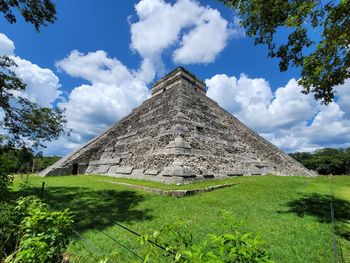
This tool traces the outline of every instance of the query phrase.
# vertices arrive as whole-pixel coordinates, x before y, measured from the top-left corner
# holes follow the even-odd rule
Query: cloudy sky
[[[58,106],[66,109],[66,117],[72,132],[70,137],[63,137],[56,141],[48,143],[44,153],[50,155],[64,155],[95,136],[127,114],[149,97],[151,84],[156,80],[171,70],[181,65],[205,81],[208,89],[207,95],[254,130],[287,152],[315,150],[322,147],[350,147],[350,80],[337,89],[337,99],[327,107],[314,101],[312,95],[301,95],[301,88],[296,84],[300,74],[299,69],[292,69],[283,73],[278,72],[278,60],[267,58],[267,49],[262,46],[254,46],[252,39],[246,37],[243,29],[239,25],[239,20],[231,10],[213,0],[152,0],[130,1],[89,0],[71,1],[56,1],[58,14],[56,23],[42,29],[40,33],[35,32],[34,27],[20,19],[16,25],[10,25],[1,16],[0,21],[0,55],[9,55],[19,64],[15,71],[28,85],[24,96],[46,107]]]

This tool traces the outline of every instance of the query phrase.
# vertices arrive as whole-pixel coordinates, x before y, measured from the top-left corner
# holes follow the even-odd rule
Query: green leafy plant
[[[18,213],[14,213],[14,211],[15,205],[10,203],[4,202],[0,202],[0,251],[5,254],[4,255],[6,258],[7,254],[7,253],[11,253],[14,249],[17,243],[18,225],[20,221]]]
[[[9,175],[1,171],[0,172],[0,200],[3,200],[6,195],[7,191],[8,192],[13,180],[13,176],[11,175]],[[0,161],[0,170],[1,168],[1,159]]]
[[[37,197],[29,196],[30,197],[19,198],[11,208],[9,204],[3,206],[7,208],[8,213],[1,213],[6,216],[4,222],[0,221],[0,231],[7,232],[4,241],[4,247],[10,255],[7,256],[5,262],[58,262],[61,256],[68,243],[68,238],[71,227],[73,221],[71,212],[69,210],[59,211],[53,211],[44,203],[40,201]],[[8,210],[13,209],[11,213]]]
[[[192,262],[248,262],[256,263],[261,262],[273,262],[268,255],[262,248],[263,242],[256,236],[252,233],[241,233],[238,229],[241,223],[237,223],[234,219],[232,213],[224,211],[222,217],[221,225],[230,233],[210,234],[203,241],[196,243],[187,225],[182,222],[173,224],[165,224],[159,231],[154,231],[152,235],[145,235],[140,238],[140,242],[145,248],[144,262],[179,262],[183,263]]]

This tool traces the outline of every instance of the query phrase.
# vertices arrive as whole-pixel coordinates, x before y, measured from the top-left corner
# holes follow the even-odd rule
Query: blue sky
[[[281,73],[278,68],[278,60],[267,58],[266,46],[253,46],[253,40],[245,36],[244,31],[239,25],[238,19],[231,10],[213,0],[202,1],[186,0],[171,1],[153,0],[131,1],[103,1],[86,0],[82,1],[56,1],[57,9],[57,21],[53,24],[42,28],[40,33],[35,32],[33,26],[18,19],[18,24],[10,25],[1,17],[0,22],[0,53],[13,56],[19,66],[15,71],[28,85],[28,90],[24,95],[45,106],[65,107],[69,126],[73,130],[71,137],[62,137],[58,141],[49,143],[43,153],[63,155],[73,150],[96,135],[129,112],[149,96],[149,89],[152,83],[164,74],[178,66],[182,65],[206,82],[209,96],[253,129],[285,151],[314,150],[323,147],[349,147],[350,122],[349,81],[339,88],[337,100],[326,108],[313,100],[312,95],[302,95],[296,81],[300,76],[299,69],[294,69]]]

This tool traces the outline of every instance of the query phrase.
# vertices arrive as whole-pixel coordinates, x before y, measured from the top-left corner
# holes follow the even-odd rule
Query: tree
[[[17,199],[17,206],[13,206],[10,202],[2,202],[13,178],[8,173],[12,169],[16,168],[16,160],[22,164],[33,158],[31,150],[41,146],[43,141],[49,141],[56,138],[64,132],[66,121],[63,115],[63,111],[57,108],[44,108],[20,95],[26,86],[15,74],[13,70],[16,66],[15,61],[9,57],[3,55],[0,59],[0,107],[4,116],[0,124],[5,133],[0,138],[0,220],[0,262],[57,262],[62,261],[61,255],[68,243],[68,235],[72,222],[72,214],[67,210],[61,211],[51,211],[47,205],[40,202],[38,198],[32,197]],[[49,0],[0,0],[0,9],[9,23],[16,23],[16,18],[11,9],[17,9],[27,22],[33,23],[36,31],[42,26],[55,21],[56,10],[54,4]],[[3,143],[7,145],[7,149],[3,149]],[[22,146],[21,150],[13,148]],[[7,258],[3,259],[3,253]]]
[[[276,57],[280,60],[279,65],[280,71],[285,71],[291,66],[301,67],[301,78],[298,83],[303,87],[303,94],[314,93],[314,98],[328,105],[334,98],[334,87],[343,84],[346,79],[350,77],[350,0],[331,1],[313,0],[308,1],[300,0],[285,1],[281,0],[218,0],[237,11],[241,19],[241,24],[246,30],[247,35],[254,38],[256,44],[267,44],[269,57]],[[281,33],[288,35],[284,43],[276,36]]]
[[[0,56],[0,107],[2,111],[3,118],[0,122],[2,133],[0,136],[0,145],[6,144],[9,148],[25,148],[36,149],[43,145],[43,141],[50,141],[57,138],[65,132],[66,121],[63,114],[63,110],[56,108],[45,108],[21,96],[20,92],[25,90],[26,85],[15,74],[12,69],[16,66],[14,60],[6,56]],[[0,197],[5,195],[12,181],[12,177],[7,173],[11,170],[10,163],[7,158],[0,157]]]
[[[12,148],[6,145],[0,145],[0,160],[1,170],[7,174],[19,173],[30,172],[31,170],[33,160],[34,156],[31,150],[26,148],[16,149],[17,148]]]
[[[57,138],[65,132],[66,121],[62,110],[58,108],[49,108],[43,107],[29,100],[22,95],[27,85],[21,79],[16,76],[13,70],[17,66],[14,60],[7,56],[0,56],[0,107],[2,111],[3,118],[0,122],[3,133],[0,137],[0,144],[6,144],[12,147],[22,148],[25,147],[35,149],[43,145],[43,141],[50,141]],[[55,5],[49,0],[0,0],[0,13],[3,13],[6,20],[12,24],[16,22],[15,12],[19,13],[28,22],[34,25],[35,30],[39,32],[40,26],[45,26],[49,23],[53,23],[56,19],[56,14]],[[6,191],[8,185],[11,181],[3,169],[0,173],[0,193]],[[3,162],[0,166],[5,166]]]
[[[58,138],[64,131],[66,122],[62,110],[58,108],[48,108],[42,107],[20,95],[25,89],[26,85],[21,79],[16,76],[13,70],[17,66],[14,60],[7,56],[0,56],[0,106],[3,111],[4,117],[1,123],[2,128],[7,131],[0,139],[8,144],[12,146],[28,146],[28,142],[31,148],[36,148],[42,146],[42,142]],[[5,19],[11,24],[16,23],[16,17],[13,10],[18,11],[26,21],[34,25],[35,30],[39,32],[40,26],[45,26],[49,23],[53,23],[56,19],[56,12],[55,5],[49,0],[0,0],[0,10],[4,15]]]
[[[294,158],[308,168],[316,171],[320,174],[328,175],[329,174],[333,174],[337,175],[344,174],[350,174],[350,148],[344,149],[339,149],[325,148],[315,151],[314,153],[300,152],[289,154]]]
[[[41,107],[37,104],[21,96],[19,92],[25,90],[26,85],[18,78],[12,70],[12,68],[16,66],[15,62],[9,57],[4,56],[0,58],[0,107],[2,108],[4,116],[3,120],[0,122],[2,127],[6,131],[2,136],[2,142],[5,142],[11,146],[18,147],[28,146],[32,148],[36,148],[43,145],[43,141],[49,141],[57,138],[64,132],[66,121],[64,118],[62,109],[56,108],[49,108]]]
[[[11,24],[16,23],[17,20],[13,10],[14,9],[18,11],[26,21],[34,25],[36,31],[39,31],[40,26],[45,26],[49,23],[53,23],[56,19],[56,12],[55,5],[49,0],[0,0],[0,12],[4,14],[5,19]]]

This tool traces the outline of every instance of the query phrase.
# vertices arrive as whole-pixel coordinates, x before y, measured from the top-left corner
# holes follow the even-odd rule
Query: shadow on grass
[[[286,203],[286,205],[289,209],[287,211],[279,212],[280,213],[294,213],[301,217],[308,216],[312,216],[316,218],[319,222],[324,223],[331,223],[331,197],[328,195],[322,195],[314,193],[313,194],[305,195],[295,200]],[[346,200],[337,198],[333,198],[334,219],[339,223],[338,228],[338,234],[344,238],[350,241],[350,233],[347,229],[347,224],[349,224],[350,216],[350,203]]]
[[[296,214],[301,217],[308,215],[316,217],[320,222],[331,223],[330,210],[330,202],[331,200],[329,195],[322,195],[314,193],[315,194],[305,195],[298,199],[291,201],[286,204],[289,208],[288,212],[292,212]],[[350,220],[350,202],[342,199],[334,198],[333,197],[334,217],[337,221],[345,221]]]
[[[89,188],[79,187],[46,187],[43,196],[43,201],[49,204],[54,210],[61,210],[68,208],[74,213],[75,227],[76,230],[81,231],[94,228],[101,229],[114,225],[114,222],[122,223],[149,220],[153,219],[151,215],[152,210],[148,209],[138,209],[136,205],[145,200],[144,196],[134,191],[101,190],[97,191],[94,191]],[[35,195],[40,196],[40,188],[36,187],[26,187],[15,193],[14,197],[30,195]]]

